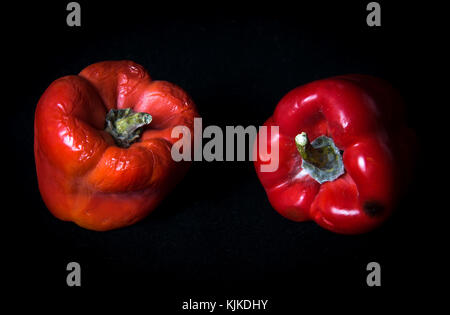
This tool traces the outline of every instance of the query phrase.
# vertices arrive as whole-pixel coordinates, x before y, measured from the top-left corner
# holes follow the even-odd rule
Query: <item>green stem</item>
[[[129,108],[124,109],[111,109],[106,116],[106,126],[105,131],[109,133],[114,139],[116,143],[119,147],[128,148],[131,144],[135,142],[140,138],[143,128],[152,121],[152,117],[150,114],[142,112],[136,112]]]
[[[307,134],[304,132],[302,132],[295,137],[295,141],[297,149],[301,155],[303,159],[307,160],[308,158],[307,149],[309,150],[311,146],[308,140]]]
[[[295,144],[302,158],[302,168],[314,179],[320,183],[328,181],[332,181],[336,179],[345,172],[344,166],[341,153],[334,143],[333,139],[323,135],[317,138],[311,143],[309,141],[306,133],[302,132],[295,137]]]

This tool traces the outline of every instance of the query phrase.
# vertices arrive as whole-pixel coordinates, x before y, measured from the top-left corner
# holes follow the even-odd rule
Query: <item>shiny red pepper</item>
[[[405,124],[403,103],[397,92],[383,80],[365,75],[346,75],[313,82],[290,91],[278,104],[273,115],[266,121],[265,126],[279,126],[279,133],[267,132],[268,154],[258,153],[255,163],[256,172],[265,189],[271,204],[282,216],[294,221],[314,220],[321,226],[334,232],[346,234],[355,234],[367,232],[380,225],[390,215],[411,171],[414,134]],[[261,165],[270,163],[270,158],[278,158],[278,169],[273,172],[261,172]],[[335,176],[324,180],[314,172],[319,172],[326,177],[333,172]],[[329,145],[321,148],[319,144],[325,140],[330,140]],[[277,144],[279,149],[278,157],[271,151]],[[260,131],[258,138],[263,137]]]

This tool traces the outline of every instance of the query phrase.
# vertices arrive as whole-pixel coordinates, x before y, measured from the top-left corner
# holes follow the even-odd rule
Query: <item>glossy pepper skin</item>
[[[192,130],[194,117],[198,116],[194,103],[182,89],[173,84],[163,81],[153,81],[143,67],[131,61],[105,61],[88,66],[77,75],[65,76],[53,82],[42,95],[36,108],[34,128],[34,148],[37,176],[41,195],[49,210],[59,219],[74,222],[80,226],[88,229],[102,231],[114,229],[130,225],[142,219],[154,209],[185,174],[189,166],[188,162],[174,162],[171,156],[171,146],[179,139],[171,137],[172,127],[182,125]],[[111,135],[105,131],[105,118],[109,109],[124,109],[131,108],[135,111],[149,113],[152,117],[151,123],[143,131],[139,140],[127,148],[118,147]]]
[[[282,216],[294,221],[302,221],[313,220],[323,227],[331,231],[344,234],[357,234],[367,232],[380,225],[391,214],[400,193],[408,180],[411,171],[415,138],[413,132],[405,125],[402,100],[394,89],[383,80],[365,75],[347,75],[316,81],[297,88],[283,97],[277,106],[273,115],[266,121],[265,126],[279,126],[279,134],[267,132],[268,152],[277,143],[279,147],[279,168],[273,172],[261,172],[260,166],[270,158],[259,153],[255,162],[256,172],[265,189],[271,204]],[[311,140],[323,135],[330,137],[341,151],[345,170],[344,174],[332,181],[328,181],[321,184],[303,171],[302,167],[303,161],[294,141],[294,137],[304,131]]]

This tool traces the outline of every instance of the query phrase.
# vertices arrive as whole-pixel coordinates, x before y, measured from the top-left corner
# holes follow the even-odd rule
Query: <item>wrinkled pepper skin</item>
[[[35,111],[34,136],[34,148],[36,168],[39,187],[44,202],[53,215],[62,220],[72,221],[84,228],[100,231],[115,229],[130,225],[144,218],[156,207],[185,174],[189,166],[188,162],[174,162],[171,156],[171,147],[179,138],[170,138],[173,126],[183,125],[193,130],[194,117],[198,116],[194,103],[182,89],[173,84],[163,81],[153,81],[143,67],[131,61],[105,61],[88,66],[77,75],[65,76],[53,82],[42,95]],[[148,112],[153,118],[152,122],[142,133],[141,139],[127,148],[117,147],[111,135],[104,131],[106,113],[113,108],[121,109],[131,108],[138,112]]]
[[[267,133],[268,151],[277,141],[279,146],[279,168],[274,172],[261,172],[259,167],[271,157],[258,153],[255,163],[256,172],[266,192],[271,205],[283,216],[294,221],[302,221],[313,220],[323,227],[336,233],[349,234],[365,233],[379,226],[391,213],[399,196],[411,174],[415,139],[414,133],[405,125],[404,106],[400,97],[394,89],[383,80],[365,75],[346,75],[313,82],[293,90],[283,97],[277,106],[273,115],[266,121],[265,126],[279,126],[279,134]],[[322,135],[332,138],[339,149],[343,151],[344,174],[334,180],[320,184],[302,170],[302,158],[296,148],[294,137],[301,132],[306,132],[312,141]]]

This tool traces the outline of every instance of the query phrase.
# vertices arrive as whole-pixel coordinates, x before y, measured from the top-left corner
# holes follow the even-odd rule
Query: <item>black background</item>
[[[140,4],[130,2],[94,4],[80,0],[82,11],[82,27],[66,26],[66,3],[50,4],[15,5],[3,12],[12,18],[4,28],[10,56],[5,65],[12,70],[8,129],[15,140],[12,158],[18,164],[5,172],[13,198],[13,217],[8,234],[11,251],[6,259],[11,263],[9,274],[19,288],[36,288],[34,292],[57,291],[67,296],[84,292],[138,292],[145,295],[149,309],[181,310],[181,301],[188,299],[224,301],[233,298],[268,298],[271,310],[300,310],[306,297],[344,295],[383,304],[386,297],[406,290],[415,291],[428,276],[429,248],[424,240],[431,229],[429,219],[421,214],[429,206],[420,162],[417,167],[415,178],[393,217],[375,232],[357,236],[336,235],[321,228],[312,222],[295,223],[282,218],[271,206],[250,162],[195,162],[185,178],[153,214],[133,226],[104,233],[85,230],[73,224],[55,219],[45,207],[38,190],[33,157],[33,128],[34,110],[40,96],[51,82],[61,76],[78,73],[87,65],[103,60],[130,59],[144,66],[153,78],[173,82],[187,91],[196,103],[204,125],[261,125],[272,113],[277,103],[289,90],[313,80],[346,73],[372,74],[390,81],[406,99],[408,124],[418,131],[423,124],[422,108],[428,92],[422,87],[427,79],[418,74],[427,67],[424,56],[430,37],[423,21],[428,12],[422,8],[382,1],[382,26],[371,28],[366,25],[366,6],[369,1],[307,4],[300,2],[244,5],[240,3],[218,2],[208,4],[148,3]],[[371,261],[380,262],[382,269],[382,287],[369,289],[366,284],[366,264]],[[66,264],[71,261],[80,262],[82,270],[82,288],[66,287]],[[424,142],[424,134],[419,132],[419,144]]]

